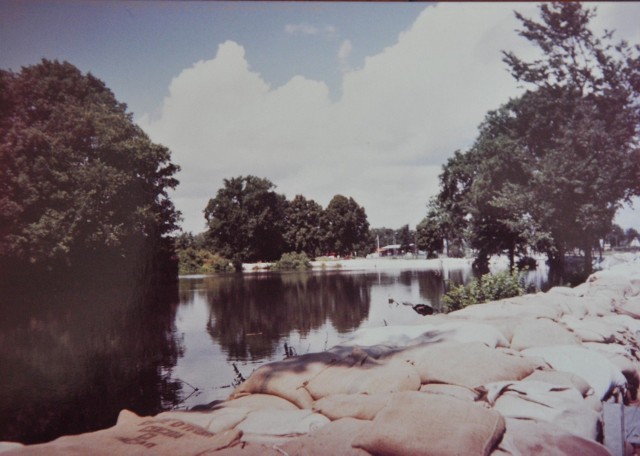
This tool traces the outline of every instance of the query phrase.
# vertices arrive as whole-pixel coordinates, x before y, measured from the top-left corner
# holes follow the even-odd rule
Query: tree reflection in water
[[[175,336],[174,321],[178,298],[176,287],[157,289],[152,293],[139,287],[125,284],[115,285],[106,280],[84,285],[59,283],[11,291],[4,290],[0,302],[3,317],[0,321],[0,364],[2,368],[0,379],[0,439],[33,443],[47,441],[63,434],[79,433],[114,425],[120,409],[126,408],[143,415],[154,414],[179,402],[180,384],[170,379],[171,369],[183,351]]]
[[[302,336],[330,321],[337,332],[344,333],[356,329],[368,317],[373,276],[332,273],[308,274],[304,273],[287,274],[231,275],[205,280],[210,311],[207,329],[212,338],[226,350],[230,359],[243,361],[272,357],[282,338],[297,330]]]

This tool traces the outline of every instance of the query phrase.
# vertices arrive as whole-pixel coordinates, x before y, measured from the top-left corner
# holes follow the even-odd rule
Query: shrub
[[[304,251],[300,253],[292,252],[289,253],[284,253],[278,261],[273,264],[272,268],[273,270],[286,271],[294,270],[297,271],[308,270],[312,268],[310,260]]]
[[[233,267],[229,260],[224,258],[205,249],[197,249],[189,247],[178,251],[179,265],[179,274],[183,275],[188,274],[204,274],[218,272],[233,272]]]
[[[524,277],[522,273],[517,273],[514,271],[506,271],[495,274],[486,274],[474,280],[467,285],[459,285],[452,288],[444,297],[445,312],[448,312],[460,309],[469,305],[498,300],[511,297],[523,295],[525,291],[524,286]]]

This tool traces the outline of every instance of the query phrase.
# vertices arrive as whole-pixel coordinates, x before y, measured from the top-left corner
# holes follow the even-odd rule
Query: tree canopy
[[[267,179],[248,175],[224,180],[224,186],[218,190],[216,197],[210,200],[204,211],[209,228],[207,234],[215,250],[222,255],[233,260],[236,266],[246,261],[272,261],[278,259],[283,251],[284,241],[283,237],[286,202],[285,196],[275,193],[275,185]]]
[[[546,253],[554,264],[562,266],[565,252],[576,247],[585,252],[585,267],[591,268],[591,250],[598,240],[609,232],[614,215],[623,202],[640,193],[640,151],[638,147],[638,130],[640,123],[640,58],[637,50],[624,43],[611,45],[612,34],[608,32],[601,38],[595,37],[588,25],[596,11],[573,2],[541,4],[539,22],[516,13],[524,28],[518,32],[539,48],[541,57],[529,63],[509,52],[504,52],[504,59],[514,77],[529,87],[522,95],[487,114],[475,143],[468,151],[456,154],[442,169],[440,194],[431,205],[433,217],[438,214],[441,230],[465,238],[483,260],[490,254],[508,252],[511,256],[530,247]]]
[[[54,268],[58,265],[86,265],[95,254],[118,257],[131,262],[175,228],[179,216],[167,195],[167,190],[175,187],[178,182],[174,177],[179,168],[170,161],[170,153],[167,148],[151,142],[145,133],[134,123],[124,104],[119,102],[103,82],[90,74],[83,74],[70,63],[44,60],[39,64],[23,68],[20,72],[0,70],[0,258],[4,264],[26,264]]]
[[[365,254],[371,249],[372,241],[366,213],[363,207],[359,206],[357,202],[351,197],[348,198],[342,195],[335,195],[330,202],[325,210],[323,218],[324,242],[325,248],[339,255],[350,255],[356,253]]]

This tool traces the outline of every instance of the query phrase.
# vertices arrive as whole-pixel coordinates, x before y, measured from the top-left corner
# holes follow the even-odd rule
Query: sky
[[[227,178],[250,174],[269,179],[290,199],[299,193],[326,206],[336,193],[352,197],[365,209],[371,226],[395,228],[408,224],[413,228],[426,214],[426,203],[438,192],[438,177],[444,163],[457,150],[465,150],[472,144],[484,115],[525,90],[508,73],[500,51],[509,50],[524,58],[535,58],[535,49],[514,31],[520,26],[513,13],[515,8],[529,18],[538,16],[535,3],[407,3],[235,2],[0,1],[0,68],[17,71],[44,58],[67,61],[103,80],[153,140],[170,148],[173,162],[181,166],[179,187],[170,196],[183,215],[183,230],[201,233],[205,228],[204,208]],[[614,29],[616,37],[640,44],[640,3],[599,3],[593,30]],[[635,201],[634,209],[624,208],[615,221],[625,228],[640,228],[640,200]]]

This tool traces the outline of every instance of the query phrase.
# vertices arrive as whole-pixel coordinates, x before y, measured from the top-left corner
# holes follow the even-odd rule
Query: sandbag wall
[[[640,263],[624,263],[592,275],[587,282],[573,289],[558,287],[543,293],[472,306],[444,315],[417,317],[414,325],[390,326],[358,330],[351,341],[324,352],[303,355],[261,366],[224,402],[200,412],[166,412],[151,418],[140,418],[124,410],[115,428],[83,435],[64,437],[48,444],[9,449],[8,454],[82,454],[90,445],[92,454],[103,454],[322,455],[525,455],[530,454],[605,455],[610,453],[602,444],[602,401],[636,401],[640,376],[639,338],[640,324]]]

